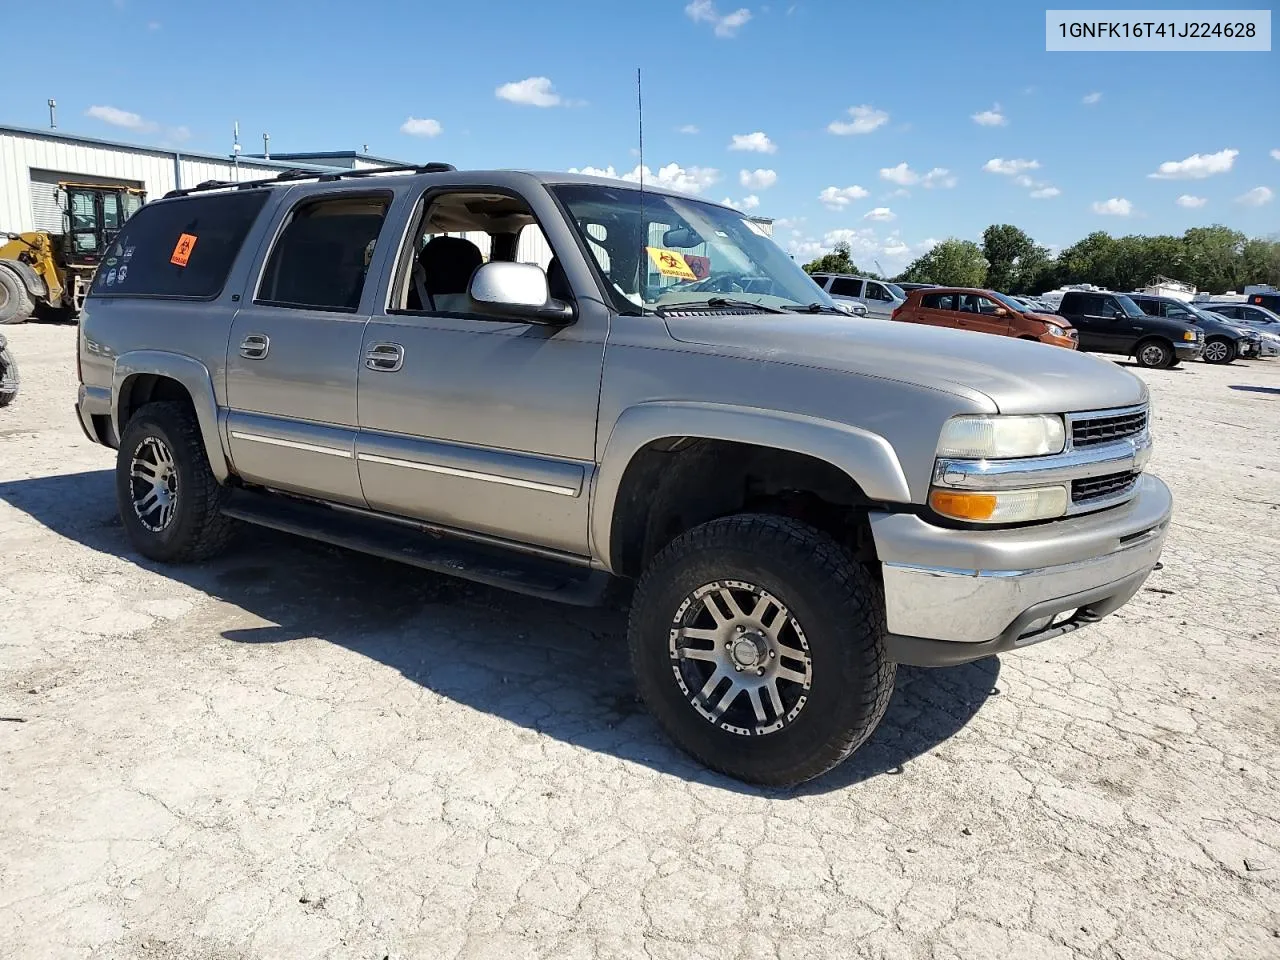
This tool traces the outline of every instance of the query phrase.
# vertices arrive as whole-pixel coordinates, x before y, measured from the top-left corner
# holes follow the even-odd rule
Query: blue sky
[[[842,238],[851,240],[857,262],[897,270],[932,241],[950,236],[976,239],[989,222],[1015,222],[1044,244],[1063,246],[1098,228],[1115,233],[1179,232],[1191,226],[1221,222],[1256,236],[1280,233],[1280,53],[1046,53],[1043,6],[1024,2],[898,2],[663,0],[621,3],[382,0],[193,4],[140,0],[75,0],[66,8],[75,25],[44,45],[57,69],[7,70],[0,122],[37,127],[47,124],[46,98],[58,99],[60,128],[70,132],[226,154],[238,119],[246,152],[256,152],[266,130],[274,152],[357,149],[404,160],[443,159],[461,166],[632,171],[636,166],[635,67],[645,70],[645,161],[654,177],[735,202],[782,221],[775,236],[803,261]],[[48,18],[38,4],[9,4],[8,35],[48,38]]]

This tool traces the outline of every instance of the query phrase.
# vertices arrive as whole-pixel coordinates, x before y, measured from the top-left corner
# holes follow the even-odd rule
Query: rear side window
[[[890,302],[894,299],[885,288],[879,284],[868,281],[866,285],[866,298],[884,302]]]
[[[388,195],[349,196],[304,202],[296,208],[279,236],[263,274],[257,297],[257,303],[294,308],[346,312],[354,312],[358,309],[368,269],[390,199]]]
[[[92,296],[132,296],[189,299],[213,299],[219,295],[246,236],[268,197],[265,190],[191,197],[144,206],[128,220],[107,251],[91,287]]]
[[[857,297],[861,295],[861,281],[854,279],[836,277],[832,281],[829,292],[834,295]]]
[[[929,309],[934,309],[950,311],[955,309],[956,294],[952,293],[946,293],[942,294],[929,294],[922,297],[922,306]]]
[[[1135,303],[1144,314],[1151,316],[1162,316],[1164,312],[1162,309],[1162,304],[1158,301],[1134,299]]]

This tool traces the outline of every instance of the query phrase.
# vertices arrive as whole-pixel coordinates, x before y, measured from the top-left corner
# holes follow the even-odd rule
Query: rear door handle
[[[394,343],[377,343],[369,347],[365,354],[364,360],[366,368],[379,372],[397,372],[402,368],[404,359],[404,349],[402,345]]]
[[[268,355],[270,339],[266,334],[249,334],[241,342],[239,350],[241,356],[248,359],[263,359]]]

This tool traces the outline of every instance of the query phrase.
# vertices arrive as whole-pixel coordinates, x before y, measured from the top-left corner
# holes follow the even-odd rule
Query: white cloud
[[[899,188],[892,191],[885,196],[890,199],[901,197],[904,198],[911,196],[911,192],[904,188]]]
[[[940,188],[948,189],[956,186],[957,180],[946,168],[935,167],[926,173],[920,180],[920,184],[927,189]]]
[[[735,201],[727,197],[722,202],[724,205],[733,207],[740,210],[751,210],[759,207],[760,203],[759,197],[755,195],[748,195],[739,201]]]
[[[868,197],[868,191],[858,185],[841,188],[830,186],[824,188],[819,195],[819,200],[830,209],[840,210],[848,206],[852,201]]]
[[[757,131],[745,135],[737,134],[732,136],[728,149],[737,151],[757,152],[771,154],[777,152],[777,147],[763,131]]]
[[[699,128],[693,124],[686,124],[676,129],[678,133],[689,135],[695,135],[700,132]]]
[[[1161,163],[1157,171],[1148,176],[1152,179],[1201,179],[1231,170],[1239,151],[1228,148],[1213,154],[1194,154],[1181,161],[1168,161]]]
[[[859,255],[865,256],[873,254],[879,251],[880,244],[876,236],[875,229],[869,227],[855,230],[846,228],[831,230],[824,234],[822,243],[826,249],[832,249],[837,243],[842,242],[849,244],[852,253],[855,257]]]
[[[1122,198],[1111,198],[1105,201],[1095,201],[1092,205],[1093,212],[1100,215],[1109,215],[1127,217],[1133,213],[1133,206],[1129,200]]]
[[[997,102],[992,109],[979,112],[971,115],[971,119],[980,126],[1002,126],[1007,125],[1008,121],[1001,111],[1000,105]]]
[[[496,88],[495,95],[500,99],[517,104],[545,108],[569,104],[554,89],[551,79],[541,76],[534,76],[520,81],[508,82]]]
[[[694,166],[686,168],[677,163],[673,162],[659,168],[656,173],[646,166],[642,170],[639,165],[627,173],[619,174],[613,165],[602,168],[587,166],[580,168],[572,168],[567,172],[623,180],[631,182],[639,182],[643,171],[643,182],[683,192],[697,194],[719,181],[720,173],[717,169]]]
[[[1178,197],[1175,202],[1182,207],[1192,209],[1203,207],[1207,203],[1207,199],[1188,194],[1183,194]]]
[[[786,249],[797,261],[806,262],[820,256],[824,251],[822,242],[812,238],[788,240]]]
[[[879,222],[888,222],[896,219],[896,213],[895,215],[889,207],[877,207],[864,214],[863,219],[871,220]]]
[[[1051,185],[1045,185],[1033,190],[1028,195],[1034,199],[1044,199],[1056,197],[1061,193],[1060,189]]]
[[[1036,181],[1028,175],[1020,174],[1014,177],[1014,183],[1020,187],[1029,188],[1035,186]]]
[[[738,30],[750,20],[752,15],[748,9],[740,8],[730,13],[721,15],[712,0],[692,0],[685,6],[685,14],[696,23],[705,22],[713,24],[713,32],[718,37],[726,38],[735,36]]]
[[[882,248],[881,252],[887,257],[896,258],[911,251],[911,247],[905,243],[900,238],[891,240]]]
[[[1258,207],[1268,203],[1274,199],[1274,192],[1269,188],[1265,186],[1259,186],[1250,190],[1236,198],[1236,202],[1251,206]]]
[[[138,132],[152,132],[158,129],[158,125],[151,121],[146,120],[138,114],[111,106],[101,105],[92,105],[85,111],[86,115],[110,125]]]
[[[904,186],[913,185],[919,181],[920,175],[910,169],[906,162],[902,162],[893,167],[881,168],[879,172],[881,179]]]
[[[745,169],[740,171],[739,178],[740,185],[745,188],[759,190],[767,189],[776,183],[778,176],[773,169],[758,169],[751,171]]]
[[[400,127],[400,132],[411,136],[428,137],[434,137],[442,133],[442,126],[437,120],[428,118],[417,118],[410,116]]]
[[[1280,160],[1280,149],[1273,149],[1270,151],[1270,155],[1273,159]]]
[[[791,218],[780,218],[774,221],[775,228],[780,230],[793,228],[806,221],[807,217],[795,217]]]
[[[1086,105],[1096,105],[1102,98],[1102,92],[1092,92],[1082,97],[1082,103]]]
[[[1040,165],[1039,161],[1035,160],[993,158],[983,165],[983,169],[988,172],[1012,176],[1027,170],[1039,169]]]
[[[852,117],[851,121],[833,120],[826,129],[831,133],[838,135],[853,135],[870,133],[889,122],[890,116],[887,112],[875,108],[869,105],[861,105],[848,108],[848,114]]]

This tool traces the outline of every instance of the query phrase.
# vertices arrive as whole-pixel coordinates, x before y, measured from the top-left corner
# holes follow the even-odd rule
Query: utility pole
[[[55,99],[51,98],[47,100],[49,111],[49,119],[50,129],[56,129],[56,109],[57,105]]]

